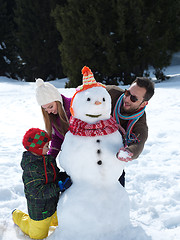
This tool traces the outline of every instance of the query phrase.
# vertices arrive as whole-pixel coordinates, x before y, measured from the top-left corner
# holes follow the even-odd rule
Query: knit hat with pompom
[[[76,92],[75,94],[77,93],[93,87],[104,87],[105,89],[105,85],[101,84],[103,83],[96,82],[96,81],[92,72],[90,68],[86,66],[84,66],[81,71],[83,75],[83,85],[79,86],[76,88]]]
[[[103,83],[96,82],[96,81],[92,72],[90,68],[86,66],[84,66],[81,71],[83,75],[83,85],[77,87],[76,90],[76,91],[71,100],[71,105],[70,110],[73,117],[74,113],[72,106],[74,98],[75,97],[77,93],[81,92],[93,87],[104,87],[105,89],[105,85],[101,84]]]
[[[39,155],[42,155],[43,148],[45,144],[51,140],[49,136],[45,131],[38,128],[30,128],[25,134],[23,138],[22,143],[25,149],[31,152],[33,152]]]
[[[37,85],[36,92],[36,99],[39,105],[42,106],[50,103],[55,101],[59,101],[63,106],[63,102],[62,97],[57,88],[55,87],[51,84],[47,82],[45,82],[41,79],[39,77],[36,81],[36,87]]]

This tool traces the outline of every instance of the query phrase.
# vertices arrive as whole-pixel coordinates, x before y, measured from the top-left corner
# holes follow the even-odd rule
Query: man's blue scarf
[[[123,100],[124,94],[122,94],[117,101],[117,102],[114,109],[113,116],[116,120],[119,126],[119,128],[123,136],[125,141],[125,145],[129,145],[128,144],[133,142],[137,142],[139,141],[137,137],[132,131],[133,128],[135,124],[144,113],[146,107],[145,107],[141,109],[137,112],[131,115],[127,116],[122,115],[120,110],[123,103]],[[127,127],[126,132],[125,129],[121,126],[120,122],[120,119],[127,120],[129,121]]]

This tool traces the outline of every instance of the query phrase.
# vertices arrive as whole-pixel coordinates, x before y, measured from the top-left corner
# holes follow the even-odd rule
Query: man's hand
[[[123,147],[121,148],[120,148],[119,152],[117,154],[117,158],[122,161],[127,162],[132,160],[133,153],[127,150],[127,149]]]

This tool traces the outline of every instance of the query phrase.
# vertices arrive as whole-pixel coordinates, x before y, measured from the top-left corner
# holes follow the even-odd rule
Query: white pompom
[[[40,78],[36,79],[36,86],[39,87],[43,85],[44,83],[45,82],[41,79]]]

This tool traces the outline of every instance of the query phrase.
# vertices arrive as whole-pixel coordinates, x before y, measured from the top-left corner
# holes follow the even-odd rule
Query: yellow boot
[[[58,224],[57,217],[57,213],[55,212],[52,216],[47,218],[43,220],[37,221],[31,219],[28,214],[26,214],[19,210],[15,210],[12,214],[12,217],[15,224],[19,226],[21,230],[31,238],[34,239],[42,239],[47,237],[48,235],[49,227],[52,226],[57,226]]]

